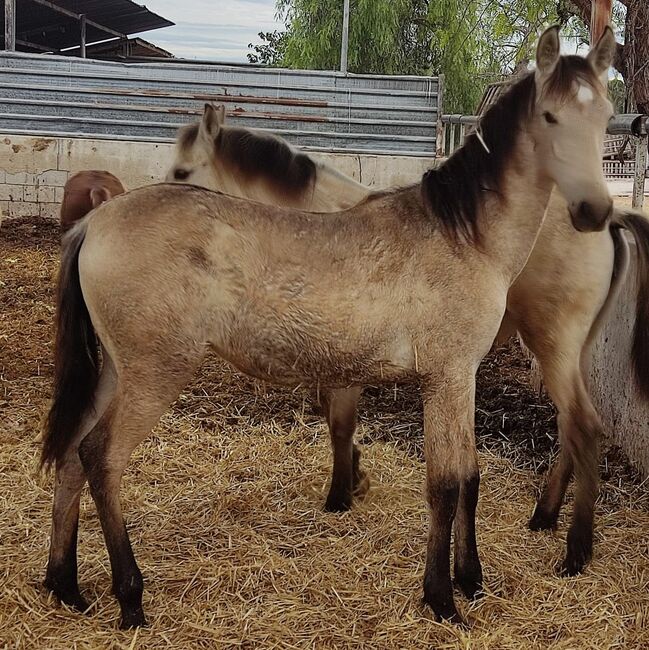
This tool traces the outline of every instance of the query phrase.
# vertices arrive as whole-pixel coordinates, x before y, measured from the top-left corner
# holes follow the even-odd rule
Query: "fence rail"
[[[643,207],[646,179],[649,174],[648,164],[649,124],[649,115],[635,114],[619,114],[612,117],[609,122],[607,131],[609,135],[616,136],[622,135],[634,139],[635,160],[603,160],[604,174],[610,179],[633,178],[633,206],[639,208]],[[441,116],[442,133],[439,150],[441,156],[449,156],[463,143],[466,136],[475,127],[479,120],[479,116],[473,115],[445,114]]]
[[[118,63],[68,57],[0,52],[0,115],[4,130],[16,133],[160,141],[172,141],[179,126],[196,119],[207,100],[226,104],[229,124],[274,132],[305,149],[333,151],[428,156],[436,155],[441,81],[436,77],[366,75],[345,75],[338,72],[302,71],[217,64]]]

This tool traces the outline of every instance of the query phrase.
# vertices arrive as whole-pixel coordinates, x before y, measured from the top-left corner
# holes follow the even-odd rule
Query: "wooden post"
[[[437,158],[442,158],[445,156],[446,144],[446,128],[442,121],[444,94],[444,75],[443,73],[438,76],[437,110],[436,139],[436,150],[435,154]]]
[[[15,9],[15,0],[5,0],[4,4],[5,10],[5,50],[11,51],[15,51],[16,47]]]
[[[647,161],[649,136],[646,134],[636,138],[636,152],[634,178],[632,201],[632,207],[635,209],[642,209],[644,202],[644,193],[647,170]]]
[[[349,23],[350,4],[350,0],[344,0],[343,17],[342,43],[341,48],[341,60],[340,71],[347,75],[348,47]]]
[[[86,15],[82,13],[79,17],[80,25],[80,58],[86,58]]]
[[[604,31],[605,27],[611,24],[612,12],[612,4],[613,0],[592,0],[590,40],[592,46],[594,45],[600,37]]]

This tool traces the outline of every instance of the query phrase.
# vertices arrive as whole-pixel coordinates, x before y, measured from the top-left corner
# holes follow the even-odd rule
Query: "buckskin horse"
[[[473,428],[475,372],[498,332],[506,308],[508,290],[532,251],[555,183],[566,198],[573,228],[586,232],[606,229],[613,207],[600,166],[603,138],[612,109],[602,79],[610,66],[616,42],[609,28],[586,57],[560,56],[558,28],[550,28],[539,39],[536,71],[521,80],[484,115],[481,128],[489,153],[475,134],[448,160],[410,187],[374,194],[348,210],[330,215],[264,205],[189,185],[161,184],[138,189],[105,202],[74,227],[65,238],[58,292],[54,395],[43,443],[42,463],[56,467],[52,536],[45,584],[64,602],[86,609],[77,581],[76,547],[80,491],[87,479],[99,514],[112,567],[114,592],[120,604],[123,628],[144,624],[143,582],[123,519],[118,489],[129,457],[198,368],[209,347],[248,375],[281,384],[357,390],[362,384],[402,381],[418,382],[423,393],[427,496],[430,513],[423,596],[438,618],[460,621],[453,597],[450,569],[451,529],[455,534],[455,578],[469,598],[481,589],[482,573],[474,531],[479,475]],[[582,412],[578,425],[562,431],[576,474],[575,510],[568,538],[567,563],[582,565],[592,542],[592,511],[597,482],[596,438],[600,427],[592,413]],[[583,102],[575,88],[588,88],[591,100]],[[101,344],[103,364],[99,369],[97,341]]]

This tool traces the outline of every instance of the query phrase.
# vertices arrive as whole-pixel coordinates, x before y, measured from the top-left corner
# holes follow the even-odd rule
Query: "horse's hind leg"
[[[114,369],[111,361],[104,352],[104,362],[95,397],[93,411],[88,414],[80,429],[79,434],[68,450],[65,456],[56,466],[50,549],[45,581],[45,586],[53,592],[61,601],[82,611],[86,610],[88,605],[81,595],[78,584],[77,567],[77,539],[80,497],[86,478],[79,456],[78,450],[80,442],[95,425],[105,410],[114,393],[115,381]]]
[[[323,393],[322,400],[329,428],[333,453],[333,467],[331,485],[325,505],[325,510],[337,512],[348,510],[352,504],[353,496],[364,496],[369,486],[369,481],[360,468],[360,451],[352,441],[356,426],[358,401],[362,390],[359,386],[346,389],[328,390]]]
[[[561,448],[557,459],[550,470],[545,487],[537,503],[533,514],[529,522],[529,528],[534,531],[547,530],[552,530],[556,528],[558,518],[573,471],[573,465],[572,458],[565,445],[561,442]],[[559,441],[563,438],[561,421],[562,417],[558,416]]]
[[[167,408],[190,378],[198,364],[198,354],[190,361],[180,361],[174,358],[149,360],[148,365],[141,359],[128,368],[128,373],[119,376],[115,396],[97,424],[81,443],[79,453],[99,515],[110,559],[113,579],[113,589],[121,608],[121,628],[128,628],[146,624],[142,606],[143,579],[133,553],[123,517],[119,496],[121,478],[133,450],[145,438]]]
[[[588,395],[580,372],[578,379],[575,399],[569,411],[569,422],[562,442],[567,448],[572,457],[576,482],[575,497],[571,525],[568,533],[566,557],[561,571],[567,575],[574,575],[581,572],[592,556],[594,513],[595,502],[599,491],[599,442],[603,429],[600,419]]]
[[[580,360],[586,336],[575,327],[571,338],[568,325],[561,332],[561,339],[550,344],[546,338],[541,346],[537,340],[525,341],[536,355],[542,368],[545,385],[558,410],[558,424],[561,449],[558,461],[552,469],[546,486],[538,502],[530,524],[533,529],[554,528],[573,470],[576,478],[576,486],[573,516],[568,536],[568,549],[562,571],[570,575],[578,574],[591,558],[594,514],[594,505],[598,492],[598,454],[602,425],[585,387]]]

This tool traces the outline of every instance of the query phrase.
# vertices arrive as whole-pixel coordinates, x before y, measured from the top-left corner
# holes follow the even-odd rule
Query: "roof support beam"
[[[61,7],[48,0],[29,0],[32,2],[48,8],[53,11],[77,20],[81,21],[82,14],[78,14],[76,13]],[[119,32],[95,22],[86,18],[85,21],[86,25],[93,27],[106,33],[121,38],[126,36]],[[5,0],[5,9],[10,2],[13,4],[16,0]]]
[[[4,4],[5,12],[4,37],[5,49],[11,51],[15,51],[16,41],[15,10],[15,0],[5,0]]]
[[[34,43],[30,41],[20,39],[16,39],[15,43],[18,45],[36,50],[42,52],[55,52],[57,51],[47,47],[40,44]]]
[[[80,58],[86,58],[86,15],[82,14],[80,17]]]

